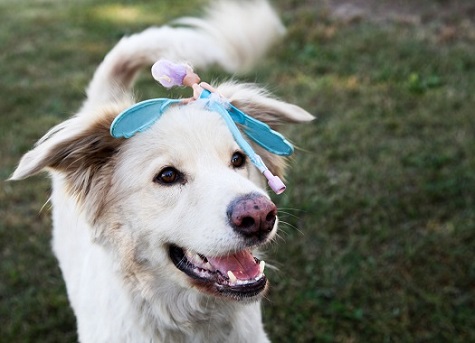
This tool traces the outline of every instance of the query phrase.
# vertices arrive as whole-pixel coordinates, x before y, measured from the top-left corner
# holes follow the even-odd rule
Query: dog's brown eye
[[[235,152],[232,157],[231,159],[231,163],[234,168],[239,168],[243,166],[245,164],[246,158],[241,152]]]
[[[154,180],[156,182],[163,184],[167,184],[167,185],[175,183],[180,180],[181,176],[180,172],[175,169],[175,168],[171,167],[167,167],[158,173]]]

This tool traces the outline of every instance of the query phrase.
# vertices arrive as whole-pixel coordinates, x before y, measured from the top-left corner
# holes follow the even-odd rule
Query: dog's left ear
[[[254,118],[266,123],[274,129],[278,129],[279,126],[286,123],[299,123],[312,121],[315,117],[300,107],[274,98],[265,89],[260,88],[253,84],[224,83],[217,88],[217,91],[230,101],[233,105]]]
[[[105,164],[119,146],[122,140],[113,138],[109,132],[110,125],[115,116],[117,111],[114,110],[109,112],[105,111],[96,118],[89,119],[84,116],[76,116],[54,127],[43,137],[38,142],[33,149],[25,154],[22,158],[17,168],[9,179],[12,180],[21,180],[36,174],[44,170],[53,170],[68,176],[74,174],[85,173],[89,177],[98,169]]]
[[[247,114],[267,124],[274,130],[279,130],[279,126],[288,123],[297,123],[308,122],[314,119],[312,115],[300,107],[274,98],[265,90],[253,84],[224,83],[217,88],[217,91],[232,103],[236,107]],[[253,145],[256,153],[261,156],[265,163],[272,173],[283,179],[286,166],[286,159],[280,156],[275,155],[257,145]]]
[[[90,219],[94,221],[101,214],[107,203],[106,195],[110,185],[110,177],[114,164],[114,157],[124,140],[113,138],[109,132],[110,124],[120,109],[112,107],[90,114],[77,115],[53,128],[37,143],[35,147],[24,155],[10,180],[21,180],[36,174],[44,170],[61,174],[64,178],[66,189],[84,205],[87,196],[89,207],[85,208]]]
[[[25,154],[9,180],[20,180],[36,174],[44,170],[51,171],[63,175],[67,188],[80,202],[87,197],[97,197],[88,202],[96,208],[89,213],[96,217],[104,199],[104,195],[110,186],[108,176],[113,165],[113,157],[124,140],[111,137],[109,131],[111,122],[120,110],[117,108],[111,107],[90,115],[85,114],[71,118],[51,129],[36,145],[33,149]]]

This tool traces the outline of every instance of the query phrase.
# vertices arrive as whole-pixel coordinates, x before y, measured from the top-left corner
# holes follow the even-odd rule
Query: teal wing
[[[116,138],[130,138],[138,132],[144,131],[157,121],[168,107],[173,104],[181,102],[182,100],[161,98],[159,99],[152,99],[140,102],[129,108],[118,115],[114,120],[110,128],[111,135]]]
[[[232,105],[231,105],[228,111],[235,122],[241,124],[246,135],[256,143],[265,149],[274,154],[282,156],[288,156],[292,154],[294,150],[292,145],[279,133],[273,130],[266,124],[246,114]]]

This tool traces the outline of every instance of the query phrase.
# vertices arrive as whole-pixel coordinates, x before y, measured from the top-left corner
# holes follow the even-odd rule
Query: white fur
[[[242,302],[209,294],[195,287],[187,276],[176,268],[168,256],[168,244],[172,243],[211,256],[219,256],[245,248],[251,248],[241,236],[229,227],[226,211],[228,204],[238,196],[250,193],[266,194],[264,179],[251,164],[239,169],[230,168],[230,156],[239,149],[226,126],[218,114],[207,111],[195,104],[170,109],[150,129],[127,140],[113,140],[107,133],[107,126],[116,115],[131,104],[129,89],[138,70],[162,57],[188,61],[196,66],[203,67],[216,63],[229,70],[250,67],[283,31],[279,20],[265,1],[257,1],[243,6],[220,2],[209,13],[207,19],[181,20],[194,27],[184,28],[153,28],[121,40],[107,56],[97,70],[87,90],[87,99],[77,115],[54,128],[23,158],[11,179],[22,179],[46,169],[52,177],[53,233],[53,250],[58,259],[66,283],[69,299],[77,318],[80,342],[268,342],[261,319],[259,296]],[[218,87],[235,105],[275,127],[283,122],[298,122],[311,120],[312,116],[297,106],[273,99],[254,86],[227,83]],[[165,166],[173,166],[186,175],[186,185],[164,186],[153,182],[155,175]],[[270,168],[277,174],[283,174],[284,160],[256,148]],[[241,23],[239,35],[234,35],[236,23]],[[276,225],[266,241],[271,240],[277,229]]]

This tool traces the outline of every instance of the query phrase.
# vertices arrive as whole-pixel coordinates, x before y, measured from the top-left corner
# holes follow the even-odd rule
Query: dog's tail
[[[247,69],[255,63],[285,31],[284,27],[275,12],[266,0],[242,1],[214,1],[208,9],[204,18],[182,18],[174,21],[171,26],[154,27],[122,39],[107,55],[96,71],[87,89],[87,99],[82,110],[109,101],[119,101],[126,97],[139,70],[154,63],[157,59],[164,58],[189,63],[197,68],[203,68],[215,64],[220,66],[229,72],[239,72]]]

